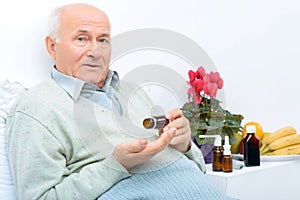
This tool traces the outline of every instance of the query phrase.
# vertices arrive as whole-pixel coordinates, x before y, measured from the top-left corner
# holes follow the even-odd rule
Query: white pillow
[[[17,199],[13,182],[8,161],[6,145],[5,138],[5,125],[7,116],[10,109],[13,104],[16,103],[17,99],[25,92],[25,88],[19,83],[11,83],[6,80],[0,80],[0,195],[1,199],[9,200],[13,200]]]

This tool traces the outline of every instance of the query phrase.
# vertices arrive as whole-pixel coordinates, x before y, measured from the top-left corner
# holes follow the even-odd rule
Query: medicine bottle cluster
[[[229,137],[227,136],[225,136],[225,142],[222,148],[222,139],[220,135],[201,135],[198,137],[202,138],[213,137],[215,138],[213,153],[212,158],[213,156],[212,166],[212,170],[215,171],[231,172],[233,171],[232,162],[232,157],[230,148],[231,148],[230,144],[229,143]]]
[[[231,172],[233,171],[233,162],[231,152],[231,147],[229,143],[229,137],[225,135],[225,142],[222,147],[222,137],[219,135],[200,135],[199,138],[215,138],[213,153],[212,171],[216,171]],[[260,166],[260,141],[255,134],[256,130],[256,126],[247,126],[246,128],[247,132],[247,136],[243,139],[244,151],[244,163],[246,167],[255,166]],[[147,129],[156,129],[160,130],[170,122],[163,114],[159,116],[152,116],[143,120],[143,126]]]

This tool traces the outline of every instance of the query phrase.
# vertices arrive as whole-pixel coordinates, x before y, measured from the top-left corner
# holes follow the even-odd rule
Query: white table
[[[242,200],[300,200],[300,160],[292,160],[294,161],[274,162],[261,162],[261,166],[257,167],[245,167],[240,170],[235,170],[231,173],[217,172],[212,171],[212,167],[211,164],[207,164],[207,176],[210,181],[221,191],[226,194],[232,197]]]

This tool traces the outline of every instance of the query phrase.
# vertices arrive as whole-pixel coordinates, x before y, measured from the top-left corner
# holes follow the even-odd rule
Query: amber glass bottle
[[[230,151],[231,145],[229,143],[229,137],[227,136],[225,136],[225,144],[223,146],[224,152],[223,150],[222,166],[222,171],[225,172],[232,172],[232,160],[231,149]]]
[[[213,152],[213,158],[212,167],[213,171],[222,171],[222,163],[223,153],[222,144],[222,140],[221,136],[217,135],[219,136],[215,137],[214,147]]]
[[[222,165],[223,151],[221,146],[215,146],[213,152],[213,161],[212,165],[213,171],[222,171]]]
[[[143,126],[147,129],[161,129],[169,123],[169,121],[164,115],[160,115],[158,116],[152,116],[148,118],[145,118],[143,121]]]
[[[246,127],[247,134],[243,141],[244,143],[244,160],[245,166],[249,167],[252,166],[260,166],[260,142],[259,138],[255,135],[256,129],[256,127],[251,125],[250,125]]]

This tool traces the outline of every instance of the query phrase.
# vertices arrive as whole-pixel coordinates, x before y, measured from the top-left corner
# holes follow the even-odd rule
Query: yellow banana
[[[300,134],[293,134],[295,135],[291,135],[284,137],[278,139],[269,144],[268,148],[271,150],[275,150],[283,148],[289,146],[297,144],[300,144]]]
[[[271,133],[272,132],[265,132],[264,131],[263,136],[261,140],[262,145],[264,145],[266,140]]]
[[[300,144],[296,144],[298,145],[293,145],[279,149],[276,150],[269,153],[266,154],[268,155],[275,155],[273,156],[278,155],[295,155],[300,154]]]
[[[269,135],[265,142],[267,144],[269,144],[278,139],[283,137],[291,135],[296,134],[296,129],[290,126],[286,126],[286,127],[281,128],[277,130]]]

